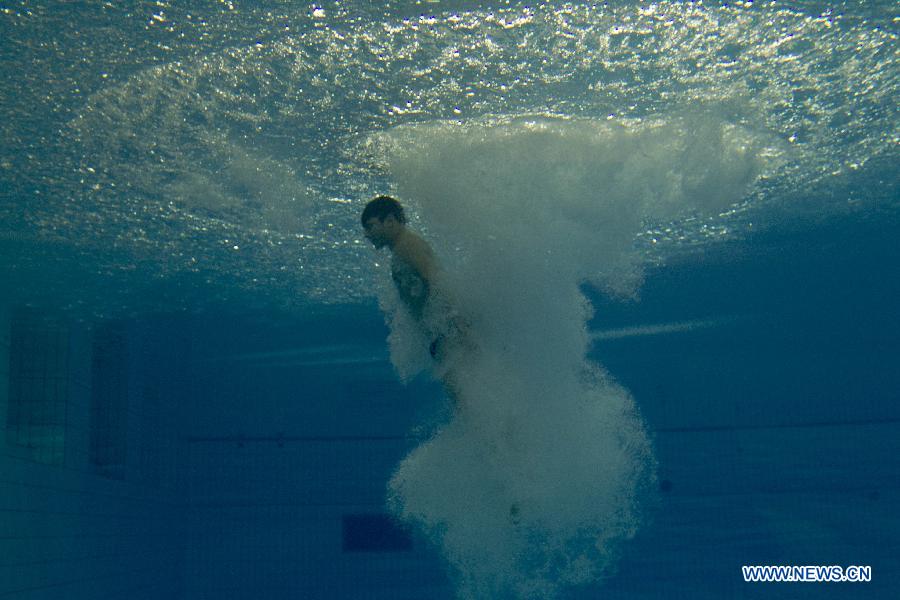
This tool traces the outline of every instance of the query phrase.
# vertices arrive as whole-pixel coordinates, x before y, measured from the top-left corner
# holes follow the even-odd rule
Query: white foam
[[[224,221],[238,223],[246,228],[276,231],[291,235],[309,224],[301,216],[310,213],[314,202],[318,197],[287,164],[273,158],[251,153],[237,144],[210,137],[209,148],[217,153],[222,165],[215,173],[200,170],[183,172],[166,187],[166,196],[193,210]]]
[[[655,466],[650,441],[631,396],[585,356],[590,337],[585,326],[592,310],[578,285],[587,279],[614,294],[634,294],[642,277],[631,243],[647,219],[667,219],[687,211],[705,213],[720,211],[741,198],[762,167],[750,134],[708,118],[682,118],[624,127],[600,122],[544,119],[497,120],[467,125],[444,123],[402,127],[370,138],[370,145],[396,183],[396,194],[420,220],[444,265],[443,287],[469,321],[478,351],[458,351],[447,359],[456,374],[460,411],[399,465],[389,485],[389,504],[396,514],[419,525],[441,549],[452,569],[461,598],[553,598],[565,585],[595,581],[615,568],[616,548],[635,533],[641,522],[641,505],[653,488]],[[381,303],[390,314],[392,360],[405,378],[428,366],[427,342],[386,284]]]

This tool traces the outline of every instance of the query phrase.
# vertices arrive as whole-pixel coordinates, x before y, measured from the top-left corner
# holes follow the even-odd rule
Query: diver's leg
[[[461,391],[458,383],[456,371],[450,370],[445,373],[441,380],[441,382],[448,397],[455,409],[459,408],[460,405]]]
[[[449,400],[451,401],[454,411],[458,411],[461,407],[461,401],[462,397],[459,382],[459,375],[456,369],[450,367],[440,378],[440,380]],[[509,522],[514,526],[518,526],[521,522],[521,511],[519,502],[514,502],[510,505],[508,514]]]
[[[520,521],[520,509],[518,503],[515,502],[510,506],[509,515],[510,520],[513,525],[519,525]]]

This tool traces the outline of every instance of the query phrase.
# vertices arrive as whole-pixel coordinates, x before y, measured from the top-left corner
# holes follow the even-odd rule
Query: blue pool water
[[[274,1],[59,3],[20,0],[0,5],[0,335],[0,598],[107,598],[891,598],[900,580],[900,397],[898,93],[898,12],[891,2],[294,2]],[[478,349],[450,357],[458,379],[455,406],[439,382],[447,374],[391,285],[389,254],[372,249],[358,224],[364,202],[381,192],[397,196],[444,268],[446,301],[469,320]],[[871,566],[869,582],[746,583],[742,565]]]

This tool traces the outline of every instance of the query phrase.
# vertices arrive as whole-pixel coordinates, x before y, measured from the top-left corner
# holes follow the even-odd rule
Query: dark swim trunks
[[[437,362],[442,362],[446,357],[448,352],[452,352],[458,349],[474,350],[470,340],[461,328],[459,322],[455,319],[451,319],[448,330],[443,333],[438,333],[431,342],[429,348],[430,355]]]

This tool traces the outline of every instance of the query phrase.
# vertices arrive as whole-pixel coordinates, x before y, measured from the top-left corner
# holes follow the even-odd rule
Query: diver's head
[[[365,235],[373,244],[377,248],[381,248],[386,245],[392,246],[397,237],[405,227],[406,219],[402,207],[398,201],[391,197],[382,195],[375,198],[366,205],[362,213],[361,222],[365,231]]]

